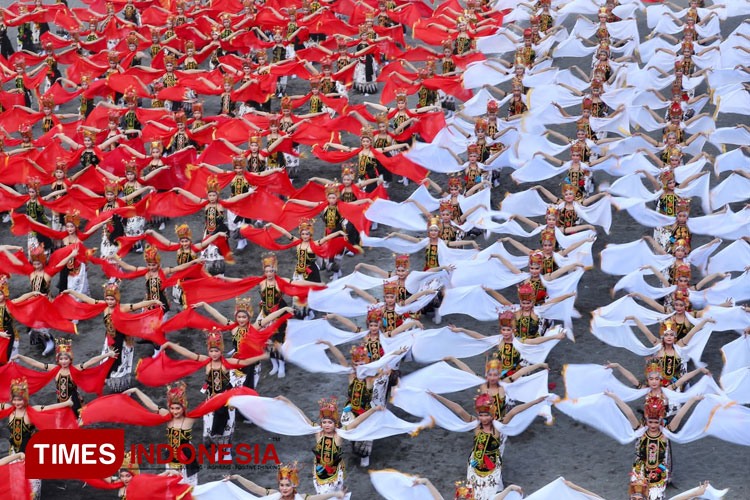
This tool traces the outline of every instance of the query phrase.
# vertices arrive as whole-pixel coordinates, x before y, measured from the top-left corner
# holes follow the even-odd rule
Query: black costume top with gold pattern
[[[25,421],[25,413],[24,416],[18,417],[14,415],[7,423],[10,434],[9,439],[10,447],[9,454],[18,453],[24,453],[27,445],[31,437],[36,431],[35,427],[32,423],[27,424]]]
[[[344,468],[343,456],[343,452],[340,446],[336,444],[334,437],[322,436],[313,449],[315,457],[314,466],[314,472],[316,480],[323,483],[335,481],[337,476],[339,466]]]
[[[498,467],[502,467],[502,458],[500,454],[500,440],[492,434],[480,431],[474,435],[474,444],[470,460],[470,464],[476,474],[481,477],[489,475]]]

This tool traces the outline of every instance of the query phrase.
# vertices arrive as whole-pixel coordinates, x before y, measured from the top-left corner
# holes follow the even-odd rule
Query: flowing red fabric
[[[458,68],[464,69],[471,63],[473,62],[486,60],[486,56],[480,52],[470,52],[463,55],[456,55],[452,56],[455,63]]]
[[[69,259],[74,250],[78,249],[83,259],[85,259],[85,254],[86,248],[81,242],[76,244],[63,247],[55,251],[51,254],[47,263],[44,268],[45,273],[53,276],[61,270],[63,263]]]
[[[412,84],[410,84],[397,77],[391,77],[387,79],[381,95],[380,102],[382,104],[389,103],[395,99],[397,91],[402,90],[409,95],[415,94],[418,92],[421,85],[419,82]]]
[[[390,157],[383,154],[372,148],[373,155],[383,167],[395,174],[403,176],[415,182],[419,183],[426,178],[428,171],[424,168],[403,156],[403,153]]]
[[[438,28],[436,27],[427,27],[432,22],[441,22],[431,19],[421,19],[413,24],[412,35],[415,39],[418,39],[430,45],[439,46],[446,37],[446,33]],[[459,7],[459,13],[463,8]]]
[[[247,332],[238,345],[238,352],[236,357],[239,359],[245,359],[261,355],[264,352],[266,344],[271,336],[293,315],[290,314],[283,315],[266,328],[259,330],[251,326],[249,327]]]
[[[240,234],[245,238],[253,243],[266,249],[275,251],[287,249],[297,245],[297,241],[292,241],[291,243],[283,244],[277,243],[275,240],[281,236],[274,228],[256,228],[250,225],[246,225],[240,228]]]
[[[229,185],[235,176],[234,172],[228,172],[217,174],[204,167],[198,167],[196,168],[189,168],[187,174],[189,179],[187,184],[184,187],[184,189],[199,197],[203,198],[206,194],[206,188],[207,180],[211,177],[216,177],[219,183],[221,189],[222,189]]]
[[[183,359],[177,360],[170,358],[164,349],[155,357],[150,358],[146,357],[139,360],[135,370],[136,374],[136,379],[141,383],[150,387],[159,387],[180,379],[193,373],[208,364],[210,360],[208,359],[202,361],[188,360]]]
[[[434,138],[440,131],[446,127],[445,117],[442,111],[431,113],[424,113],[415,115],[416,123],[405,130],[399,135],[394,137],[398,141],[408,141],[416,134],[420,134],[424,141],[428,142],[432,142]]]
[[[210,277],[186,281],[180,285],[182,289],[188,304],[193,304],[202,301],[208,303],[212,303],[230,299],[247,292],[261,282],[265,278],[251,276],[234,282],[215,277]]]
[[[119,267],[108,260],[94,257],[90,257],[89,261],[101,267],[106,276],[110,278],[125,279],[134,279],[140,277],[145,276],[148,271],[149,270],[145,268],[141,270],[132,272],[126,272],[120,269]]]
[[[10,193],[4,189],[0,189],[0,211],[11,211],[16,209],[21,206],[29,200],[29,195],[23,195],[17,196]]]
[[[245,172],[245,178],[250,184],[266,190],[266,191],[284,196],[291,197],[295,190],[285,170],[264,176],[253,174],[249,172]]]
[[[310,243],[310,247],[316,255],[325,259],[330,259],[342,253],[346,249],[354,253],[360,253],[360,250],[349,243],[345,237],[337,237],[332,239],[331,239],[322,244],[317,244],[311,240]]]
[[[428,89],[441,90],[448,94],[453,96],[462,101],[467,101],[473,97],[473,93],[471,89],[467,89],[462,86],[461,75],[449,76],[436,75],[431,78],[423,80],[422,85]]]
[[[74,320],[83,320],[90,319],[97,316],[103,312],[107,306],[104,302],[97,304],[90,304],[78,301],[72,295],[66,294],[60,294],[52,301],[52,305],[56,308],[65,319]]]
[[[115,308],[112,314],[113,324],[116,330],[126,335],[140,338],[154,342],[160,345],[166,342],[161,327],[163,316],[163,310],[159,307],[139,313],[123,313],[119,308]]]
[[[14,184],[25,184],[29,177],[37,177],[42,185],[50,184],[53,180],[52,176],[41,172],[30,163],[29,159],[34,159],[31,154],[19,154],[12,156],[2,156],[2,165],[0,168],[0,182],[10,186]],[[3,190],[3,192],[0,197],[11,196],[7,191]],[[6,146],[12,145],[10,140],[6,139]],[[40,160],[38,156],[35,160],[38,164]],[[24,195],[25,200],[29,198]]]
[[[227,404],[228,400],[232,397],[237,396],[258,396],[257,392],[249,388],[243,387],[237,387],[218,394],[208,399],[196,407],[193,411],[187,412],[187,416],[191,418],[199,418],[215,411],[219,408]],[[235,366],[230,364],[225,363],[225,366]]]
[[[314,207],[308,207],[293,203],[289,203],[284,206],[273,222],[287,230],[298,227],[300,220],[308,220],[318,215],[324,210],[327,203],[321,203]]]
[[[206,272],[203,263],[199,264],[195,264],[181,271],[171,273],[162,283],[162,288],[176,285],[184,280],[198,279],[210,276],[210,274]],[[229,263],[233,263],[234,261],[231,255],[231,251],[227,247],[224,249],[230,253],[225,255],[225,260]],[[214,241],[214,243],[221,242],[227,243],[225,238],[219,238]],[[221,253],[224,254],[221,246],[217,245]]]
[[[341,151],[335,150],[331,151],[327,151],[318,145],[314,145],[311,151],[313,155],[320,159],[329,163],[342,163],[356,156],[363,148],[358,148],[351,151]]]
[[[219,330],[223,331],[230,330],[236,325],[232,324],[228,325],[223,325],[198,313],[192,306],[182,311],[163,323],[161,327],[162,331],[166,333],[172,331],[188,328],[203,330]]]
[[[54,239],[62,239],[67,235],[67,231],[56,231],[45,225],[39,223],[31,219],[29,219],[27,215],[13,212],[11,214],[12,221],[11,230],[13,234],[21,236],[31,232],[37,232]]]
[[[13,93],[2,91],[0,91],[0,103],[4,109],[12,109],[14,105],[24,105],[24,98],[23,94],[17,93]]]
[[[25,325],[33,329],[48,328],[70,333],[77,333],[76,326],[70,321],[64,318],[54,305],[50,302],[48,298],[42,295],[33,297],[21,302],[6,301],[6,305],[13,318]]]
[[[166,351],[162,351],[154,358],[142,358],[139,362],[136,368],[136,378],[145,385],[153,387],[157,387],[165,385],[180,379],[193,373],[209,363],[210,358],[203,361],[187,360],[175,360],[166,355]],[[242,366],[229,363],[223,356],[221,360],[224,367],[228,370],[232,370],[242,368]],[[199,411],[200,406],[193,411],[193,413]]]
[[[0,273],[9,274],[18,274],[27,275],[33,272],[33,267],[27,259],[25,253],[21,250],[11,254],[21,261],[21,265],[17,265],[11,262],[7,255],[3,252],[0,252]]]
[[[72,365],[69,368],[73,380],[80,389],[86,392],[95,393],[101,397],[105,382],[115,358],[108,358],[101,364],[81,370]]]
[[[149,198],[149,202],[146,208],[146,213],[148,217],[159,216],[171,217],[172,218],[190,215],[199,211],[208,204],[208,200],[198,203],[194,202],[176,192],[170,191],[160,193],[153,193]]]
[[[277,285],[281,292],[287,295],[297,297],[305,301],[310,290],[321,290],[326,288],[326,285],[321,284],[320,286],[297,285],[277,275],[276,280]]]
[[[106,481],[102,479],[82,479],[83,482],[93,487],[98,489],[109,490],[113,490],[121,488],[125,486],[121,481],[111,482]]]
[[[80,413],[82,425],[90,425],[98,423],[116,423],[143,426],[154,426],[167,423],[171,420],[171,415],[160,415],[148,410],[129,396],[124,394],[113,394],[97,398],[85,405]]]
[[[10,401],[10,390],[11,380],[25,377],[28,383],[29,394],[33,394],[37,392],[47,385],[54,377],[58,370],[41,372],[25,367],[15,362],[11,362],[0,367],[0,400],[6,401]]]
[[[76,417],[71,407],[66,407],[55,409],[40,411],[36,410],[32,406],[28,406],[27,409],[30,421],[40,430],[53,429],[75,429],[79,427]]]
[[[364,215],[364,213],[369,207],[369,203],[357,204],[346,203],[339,201],[338,204],[338,209],[341,215],[348,221],[354,225],[358,232],[365,232],[368,236],[369,234],[371,223]]]
[[[25,468],[26,466],[24,461],[19,461],[0,466],[0,498],[7,500],[28,500],[33,497],[30,483],[25,474]]]
[[[242,135],[236,130],[232,131],[239,137],[234,137],[239,140],[232,140],[232,138],[224,136],[224,132],[220,126],[212,132],[211,141],[201,153],[198,158],[198,162],[216,165],[223,164],[228,164],[232,162],[232,158],[238,154],[222,141],[214,140],[215,137],[223,138],[234,144],[239,144],[247,140],[247,135]],[[205,192],[205,184],[203,184],[201,193],[196,192],[188,187],[184,188],[201,197]],[[206,175],[218,175],[211,172]],[[240,134],[245,138],[239,139]],[[223,177],[219,177],[220,183]],[[197,184],[196,185],[199,189],[201,186]]]
[[[194,498],[190,493],[194,487],[180,482],[183,478],[176,476],[162,476],[142,473],[135,476],[128,485],[127,492],[127,500],[193,500]]]
[[[233,201],[221,200],[219,203],[226,209],[237,215],[245,218],[275,221],[274,217],[281,214],[284,208],[284,202],[276,196],[264,189],[258,189],[256,192],[240,200]]]

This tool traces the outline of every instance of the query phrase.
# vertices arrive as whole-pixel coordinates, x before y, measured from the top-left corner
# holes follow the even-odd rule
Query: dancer
[[[475,500],[492,500],[497,492],[503,487],[502,476],[502,455],[500,449],[504,436],[493,424],[493,398],[485,393],[479,395],[474,402],[477,416],[472,416],[459,405],[442,396],[426,391],[433,397],[443,404],[466,422],[477,422],[477,427],[474,431],[474,444],[467,468],[467,480],[472,486],[474,490]],[[502,418],[501,423],[506,425],[517,415],[527,409],[545,400],[548,396],[543,396],[533,401],[516,406]]]
[[[70,368],[72,367],[80,371],[85,370],[98,364],[108,358],[116,358],[119,354],[114,351],[107,352],[92,358],[83,363],[77,365],[73,365],[72,339],[55,339],[56,362],[51,367],[49,363],[43,363],[29,357],[19,354],[14,356],[13,360],[17,359],[35,368],[46,371],[51,371],[56,370],[55,379],[56,394],[58,403],[62,403],[72,399],[72,410],[78,416],[83,404],[83,399],[80,395],[77,387],[71,375]]]
[[[636,443],[636,458],[632,469],[633,474],[645,477],[648,482],[648,500],[664,500],[666,487],[673,477],[671,458],[670,442],[662,430],[662,422],[666,414],[665,407],[661,398],[651,398],[646,403],[643,425],[637,419],[630,407],[614,394],[610,393],[604,393],[615,401],[632,426],[633,430],[638,430],[641,436]],[[669,431],[674,432],[679,428],[680,423],[691,407],[697,402],[703,399],[703,396],[696,396],[687,401],[675,415],[666,427]]]
[[[322,494],[331,492],[344,491],[345,465],[341,444],[343,439],[336,433],[339,417],[336,397],[319,401],[320,408],[319,412],[320,426],[321,430],[315,434],[316,445],[313,451],[315,455],[313,466],[313,483],[318,494]],[[345,430],[353,430],[373,414],[373,412],[385,410],[385,406],[377,406],[369,409],[341,428]],[[297,409],[310,426],[316,425],[290,401],[282,395],[275,398],[283,401]]]
[[[184,382],[180,382],[172,386],[167,386],[167,408],[160,407],[138,388],[127,389],[123,394],[134,395],[142,402],[147,409],[161,416],[170,416],[166,429],[167,433],[167,444],[171,449],[172,461],[166,464],[166,468],[175,470],[181,474],[185,483],[196,487],[198,472],[200,467],[197,457],[190,457],[192,446],[179,448],[183,445],[190,445],[192,438],[192,428],[196,419],[186,416],[187,406],[186,386]],[[177,458],[183,458],[186,463],[180,463]]]
[[[102,312],[104,324],[104,345],[102,351],[102,355],[110,356],[110,353],[115,353],[115,359],[107,375],[106,383],[112,392],[122,392],[130,387],[134,353],[134,339],[117,331],[114,326],[112,316],[116,308],[121,312],[131,312],[137,309],[162,305],[159,300],[147,300],[136,303],[120,303],[120,288],[118,282],[111,282],[104,285],[104,300],[95,299],[74,290],[65,290],[61,293],[72,295],[81,302],[88,304],[99,304],[103,302],[107,305]]]
[[[206,332],[207,355],[197,354],[173,342],[166,342],[162,348],[169,348],[185,358],[199,362],[208,361],[205,370],[206,398],[209,399],[232,388],[230,369],[236,367],[243,368],[269,358],[267,353],[245,359],[231,358],[223,358],[224,343],[221,332],[217,331]],[[229,444],[235,427],[235,411],[226,405],[213,412],[203,416],[204,429],[203,438],[205,446]]]
[[[225,481],[236,481],[250,492],[257,495],[272,496],[278,500],[327,500],[331,498],[343,498],[347,495],[345,490],[312,495],[303,495],[297,492],[299,484],[299,469],[296,462],[294,463],[280,465],[277,473],[278,483],[278,489],[264,488],[247,479],[235,474],[223,476]]]
[[[251,321],[253,314],[252,302],[250,298],[237,297],[234,315],[236,326],[232,329],[233,345],[233,353],[239,352],[239,346],[246,338],[258,347],[265,344],[270,337],[277,336],[273,342],[283,342],[283,333],[278,337],[280,330],[285,331],[285,315],[291,314],[295,311],[290,307],[279,307],[281,302],[276,306],[269,309],[268,314],[263,315],[263,309],[254,322]],[[242,386],[256,389],[260,375],[260,363],[255,363],[241,369],[243,375],[239,376],[233,371],[231,375],[237,379],[232,382],[235,387]],[[278,353],[276,348],[270,348],[270,357],[273,367],[269,375],[279,374],[279,378],[283,378],[285,374],[285,363]],[[230,326],[233,322],[205,302],[196,302],[192,307],[202,307],[213,317],[218,321]],[[267,285],[266,289],[274,287],[271,285]]]

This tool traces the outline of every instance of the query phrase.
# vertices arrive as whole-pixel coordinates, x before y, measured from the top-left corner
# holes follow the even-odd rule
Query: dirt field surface
[[[522,435],[509,439],[503,459],[504,484],[518,484],[529,494],[560,476],[611,500],[625,498],[635,445],[623,445],[553,409],[554,423],[550,427],[538,418]],[[471,433],[454,433],[433,427],[415,437],[399,436],[375,441],[369,469],[393,469],[429,478],[446,498],[453,498],[455,481],[464,479],[472,441]],[[613,301],[609,293],[617,278],[594,269],[586,272],[579,285],[576,306],[583,316],[574,322],[575,343],[563,341],[549,354],[550,380],[558,386],[551,392],[564,396],[561,372],[565,364],[618,362],[639,376],[642,372],[644,360],[626,350],[611,347],[594,338],[589,331],[590,312]],[[669,497],[709,479],[715,487],[732,488],[726,499],[750,499],[750,450],[711,438],[707,438],[685,445],[673,444],[674,484],[666,491]],[[286,379],[268,376],[270,365],[265,362],[258,391],[263,396],[286,395],[312,418],[317,418],[317,399],[334,395],[344,401],[347,377],[310,374],[288,364]],[[281,461],[298,461],[302,467],[300,493],[314,493],[311,474],[313,438],[276,436],[246,423],[239,416],[233,443],[274,444]],[[74,480],[44,480],[42,497],[46,499],[93,500],[116,498],[116,492],[97,490]],[[73,347],[77,363],[101,353],[104,334],[101,317],[80,322]],[[638,225],[625,213],[615,212],[610,236],[600,230],[594,249],[597,256],[607,243],[624,243],[652,232]],[[369,481],[368,468],[362,468],[346,443],[347,485],[354,499],[379,498]],[[263,250],[251,245],[235,254],[236,264],[227,266],[227,276],[240,277],[261,274],[260,255]],[[717,378],[722,366],[720,347],[736,338],[736,332],[717,332],[711,336],[703,357]],[[326,164],[309,155],[301,161],[301,178],[294,181],[297,188],[312,176],[333,178],[340,174],[339,166]],[[370,249],[361,257],[344,257],[343,274],[351,273],[357,261],[372,263],[386,269],[392,268],[392,254],[385,249]],[[164,427],[126,426],[126,443],[164,443]],[[230,469],[263,486],[276,487],[276,470],[261,466],[255,467]],[[168,338],[194,351],[205,352],[204,338],[198,330],[169,333]],[[451,323],[487,334],[496,334],[496,322],[478,322],[467,316],[444,317],[443,324]],[[508,168],[503,171],[501,186],[491,191],[495,208],[507,192],[528,189],[528,185],[517,186],[511,179]],[[122,284],[122,302],[141,301],[145,288],[139,278]],[[204,399],[199,392],[204,376],[201,369],[187,379],[190,408]],[[100,299],[105,276],[97,269],[88,268],[92,295]],[[280,276],[290,277],[294,269],[292,250],[279,253]],[[417,187],[412,183],[406,187],[394,181],[389,191],[391,198],[401,202]],[[21,353],[42,360],[40,349],[29,345],[26,327],[22,327]],[[15,275],[11,281],[12,298],[30,290],[27,278]],[[25,239],[11,235],[8,223],[0,226],[2,244],[25,245]],[[51,385],[32,397],[32,404],[50,404],[56,399]],[[474,389],[447,396],[472,411]],[[747,116],[721,114],[716,127],[747,123]],[[203,470],[198,478],[201,483],[219,479],[229,470]],[[308,92],[307,82],[296,79],[289,82],[288,93],[300,95]],[[165,404],[165,389],[141,388],[158,403]],[[203,225],[202,216],[197,214],[187,218],[194,234],[200,234]],[[478,373],[483,372],[484,355],[464,360]],[[576,64],[582,68],[590,68],[590,59],[563,59],[558,65]],[[722,24],[722,33],[729,34],[742,19],[733,18]],[[378,100],[378,96],[364,96],[351,92],[350,99],[355,103]],[[149,345],[136,345],[136,359],[153,353]],[[206,99],[206,114],[217,113],[217,98]],[[233,311],[233,301],[214,305],[226,316]],[[638,14],[641,39],[648,35],[644,13]],[[143,263],[141,254],[131,253],[125,260],[137,266]],[[575,132],[572,125],[551,127],[569,137]],[[202,423],[196,422],[193,443],[201,443]],[[422,367],[413,362],[402,365],[404,374]],[[172,239],[175,221],[169,221],[163,234]],[[695,235],[693,248],[708,242],[708,237]],[[174,254],[162,254],[165,267],[174,264]],[[553,179],[544,184],[556,193],[560,179]],[[89,248],[99,248],[99,234],[87,241]],[[422,254],[413,255],[413,268],[422,267]],[[75,101],[61,108],[60,112],[74,112]],[[372,234],[383,237],[391,228],[381,227]],[[415,420],[396,408],[397,416]],[[0,452],[7,451],[7,441],[0,442]],[[692,215],[699,215],[700,208],[694,202]],[[425,328],[431,328],[430,316],[425,316]],[[566,23],[570,30],[575,20],[571,16]],[[349,136],[344,143],[354,144],[356,138]],[[480,247],[493,243],[479,238]],[[8,30],[15,45],[15,29]],[[597,183],[613,180],[597,176]],[[524,242],[533,249],[538,241]],[[442,184],[445,176],[437,175],[435,179]],[[70,7],[83,7],[75,0]],[[53,362],[51,354],[42,361]],[[710,155],[719,154],[711,146]],[[258,292],[252,290],[254,302]]]

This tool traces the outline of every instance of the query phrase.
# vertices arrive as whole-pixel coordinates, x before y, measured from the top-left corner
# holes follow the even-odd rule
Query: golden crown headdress
[[[337,405],[338,399],[335,397],[331,397],[327,399],[325,398],[319,400],[319,413],[320,419],[330,419],[334,421],[334,422],[338,421],[338,409]]]
[[[249,317],[253,315],[252,299],[249,297],[237,297],[235,300],[235,315],[242,312],[246,313]]]
[[[290,481],[293,486],[296,487],[299,485],[299,469],[296,461],[295,463],[284,464],[280,465],[278,471],[277,478],[279,482],[285,479]]]
[[[175,384],[167,386],[167,403],[169,407],[174,404],[178,404],[185,408],[187,407],[186,385],[184,381],[180,381]]]
[[[18,397],[22,398],[24,401],[28,402],[29,396],[28,381],[24,376],[19,378],[11,380],[10,391],[11,399]]]
[[[55,341],[55,347],[56,357],[59,357],[61,355],[67,355],[71,359],[73,358],[72,345],[72,339],[58,338]]]

